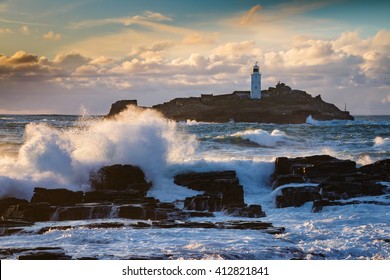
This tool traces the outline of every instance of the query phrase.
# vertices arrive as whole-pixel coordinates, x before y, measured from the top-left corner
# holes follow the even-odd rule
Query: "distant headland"
[[[291,87],[279,82],[275,87],[269,87],[268,90],[261,90],[261,73],[257,61],[252,70],[251,77],[251,91],[234,91],[233,93],[220,95],[207,94],[203,94],[199,97],[177,98],[165,103],[153,106],[152,108],[162,113],[166,118],[178,121],[192,120],[206,122],[216,122],[220,123],[233,121],[236,122],[247,122],[270,123],[284,124],[305,123],[309,116],[317,120],[351,120],[355,119],[346,110],[342,111],[332,104],[324,102],[320,95],[313,97],[305,91],[299,90],[292,90]],[[113,104],[107,117],[111,117],[126,109],[128,105],[133,105],[137,106],[137,100],[122,100]]]

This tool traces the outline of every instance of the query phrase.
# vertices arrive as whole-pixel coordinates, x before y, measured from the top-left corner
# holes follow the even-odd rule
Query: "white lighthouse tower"
[[[256,63],[253,67],[253,71],[251,75],[251,90],[250,95],[251,99],[261,99],[261,74],[259,70],[259,67],[256,61]]]

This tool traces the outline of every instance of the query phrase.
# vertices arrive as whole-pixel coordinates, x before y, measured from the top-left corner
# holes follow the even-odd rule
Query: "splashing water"
[[[0,196],[12,195],[24,198],[30,198],[34,187],[39,186],[50,188],[65,187],[74,190],[85,190],[89,188],[88,181],[91,170],[107,165],[116,164],[131,164],[140,166],[148,179],[155,182],[161,179],[169,163],[184,160],[192,155],[196,146],[196,141],[194,136],[179,132],[176,128],[176,123],[167,120],[155,111],[149,110],[141,110],[135,107],[131,107],[113,119],[83,120],[81,125],[66,129],[58,129],[46,123],[29,123],[25,129],[25,142],[21,147],[16,158],[4,157],[0,158]]]
[[[282,142],[286,140],[286,136],[284,133],[277,129],[274,130],[270,133],[261,129],[258,129],[254,130],[247,130],[243,132],[239,132],[232,135],[234,137],[240,137],[243,139],[251,141],[258,144],[258,145],[268,147],[274,147],[280,142]]]

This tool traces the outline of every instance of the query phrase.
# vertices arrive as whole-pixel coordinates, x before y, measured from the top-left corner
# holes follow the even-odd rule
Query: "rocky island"
[[[279,83],[274,87],[270,87],[266,90],[261,90],[261,98],[253,99],[250,91],[235,91],[230,94],[219,95],[207,94],[203,94],[199,97],[177,98],[165,103],[151,107],[163,114],[166,118],[178,121],[192,120],[206,122],[215,122],[220,123],[232,121],[237,122],[250,122],[265,123],[288,124],[305,123],[309,116],[317,120],[354,120],[348,111],[342,111],[334,105],[323,101],[320,95],[313,97],[305,91],[293,89],[283,83]],[[122,100],[113,104],[107,117],[111,117],[126,109],[128,105],[137,105],[137,100]]]

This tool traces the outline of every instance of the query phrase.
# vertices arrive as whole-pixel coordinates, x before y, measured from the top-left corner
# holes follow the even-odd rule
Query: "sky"
[[[323,100],[344,109],[345,103],[352,115],[390,115],[390,1],[332,0],[323,1],[241,0],[112,0],[0,0],[0,114],[79,114],[86,111],[92,114],[106,114],[112,102],[123,99],[137,99],[140,106],[149,106],[168,101],[176,97],[199,96],[204,93],[223,94],[239,90],[250,90],[250,76],[253,64],[258,61],[262,75],[262,88],[267,89],[280,81],[295,89],[305,90],[313,96],[321,94]]]

